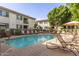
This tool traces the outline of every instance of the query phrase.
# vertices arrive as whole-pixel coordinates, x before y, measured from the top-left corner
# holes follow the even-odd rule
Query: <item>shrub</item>
[[[21,35],[22,33],[20,29],[15,29],[15,35]]]
[[[15,29],[10,29],[10,32],[13,36],[15,33],[15,31],[14,33]]]
[[[21,30],[19,29],[10,29],[10,33],[13,35],[18,35],[22,34]]]
[[[3,29],[1,30],[0,31],[0,38],[5,37],[6,37],[6,33],[4,29]]]

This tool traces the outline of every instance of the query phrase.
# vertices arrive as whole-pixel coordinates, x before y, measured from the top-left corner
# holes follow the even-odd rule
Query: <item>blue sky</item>
[[[48,12],[52,10],[52,9],[61,5],[66,5],[63,3],[6,3],[4,4],[0,3],[0,6],[2,6],[16,11],[30,16],[34,17],[38,20],[47,19],[47,16]]]

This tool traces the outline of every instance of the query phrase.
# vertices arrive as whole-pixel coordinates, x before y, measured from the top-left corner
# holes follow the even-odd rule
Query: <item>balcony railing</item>
[[[28,24],[28,19],[26,18],[24,18],[23,22],[24,24]]]
[[[28,21],[25,21],[22,23],[27,24],[28,24]]]

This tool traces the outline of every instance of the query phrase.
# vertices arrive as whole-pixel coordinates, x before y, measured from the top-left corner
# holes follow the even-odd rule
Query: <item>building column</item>
[[[22,25],[22,30],[24,30],[24,25]]]

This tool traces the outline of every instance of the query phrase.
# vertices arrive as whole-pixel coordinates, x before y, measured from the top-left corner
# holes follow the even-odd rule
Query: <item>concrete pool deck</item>
[[[5,56],[73,56],[75,55],[71,52],[66,51],[59,49],[54,49],[50,50],[52,49],[47,49],[46,46],[46,42],[48,41],[43,42],[35,45],[33,45],[28,47],[22,48],[17,48],[11,47],[7,45],[4,43],[1,44],[1,48],[2,52],[1,50],[2,54],[0,55]],[[59,41],[52,39],[54,40],[50,40],[54,43],[56,43],[60,44]],[[68,39],[71,39],[69,38],[73,36],[67,36],[66,38],[68,42]],[[64,37],[63,36],[63,38],[64,38]]]

